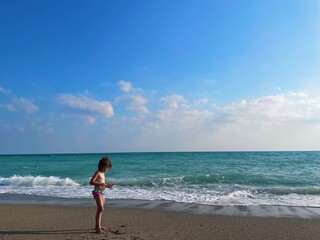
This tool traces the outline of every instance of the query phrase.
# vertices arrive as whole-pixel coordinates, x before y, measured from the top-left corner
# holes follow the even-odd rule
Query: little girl
[[[105,228],[101,227],[101,221],[102,213],[104,208],[105,196],[105,188],[111,188],[115,185],[113,184],[106,184],[105,181],[105,173],[106,171],[111,169],[112,168],[112,164],[108,156],[104,157],[100,160],[98,165],[98,169],[93,176],[90,181],[90,185],[94,185],[94,189],[92,192],[92,194],[96,201],[97,206],[97,210],[95,220],[95,228],[96,232],[101,234],[105,232]]]

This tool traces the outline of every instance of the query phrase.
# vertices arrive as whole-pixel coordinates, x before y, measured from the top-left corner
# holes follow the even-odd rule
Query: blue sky
[[[246,1],[192,1],[188,0],[162,1],[14,1],[2,0],[0,4],[0,154],[13,153],[129,152],[134,151],[235,151],[258,150],[320,150],[320,0]]]

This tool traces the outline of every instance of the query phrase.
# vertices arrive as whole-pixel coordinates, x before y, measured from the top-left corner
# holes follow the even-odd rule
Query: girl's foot
[[[106,229],[106,227],[102,227],[98,228],[94,228],[94,230],[96,230],[100,229],[105,231]]]
[[[96,233],[100,234],[104,234],[105,232],[105,228],[101,228],[103,227],[99,228],[95,228]]]

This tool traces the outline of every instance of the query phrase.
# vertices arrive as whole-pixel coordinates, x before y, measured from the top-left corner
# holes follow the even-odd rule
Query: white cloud
[[[187,100],[181,95],[172,95],[161,98],[162,101],[168,102],[168,109],[163,109],[154,114],[153,120],[145,125],[151,127],[149,130],[153,131],[152,130],[152,126],[156,126],[156,129],[161,129],[161,131],[167,129],[172,133],[176,131],[176,130],[181,131],[197,130],[209,122],[211,122],[214,117],[215,113],[208,110],[201,110],[196,108],[200,105],[197,104],[194,106],[189,105]],[[200,99],[202,104],[207,102],[207,99]]]
[[[183,96],[181,95],[176,94],[172,95],[161,98],[161,100],[169,103],[169,107],[175,109],[182,105],[187,103],[187,102]]]
[[[99,114],[108,117],[112,117],[114,114],[113,108],[110,102],[104,101],[98,101],[94,99],[84,95],[80,95],[64,94],[60,94],[59,99],[60,103],[71,108],[80,110],[86,112]]]
[[[124,102],[126,106],[127,110],[134,111],[140,114],[145,114],[149,113],[149,109],[146,106],[148,102],[149,101],[140,94],[140,93],[144,92],[140,89],[133,88],[131,82],[127,82],[123,80],[119,82],[120,87],[122,91],[123,91],[127,93],[117,98],[115,102]]]
[[[11,94],[11,90],[7,90],[0,86],[0,93],[9,94]]]
[[[129,98],[131,101],[129,103],[129,109],[145,114],[150,112],[149,111],[147,107],[145,106],[148,102],[145,98],[140,95],[130,95]]]
[[[120,87],[121,90],[128,93],[129,92],[132,90],[132,86],[131,82],[129,82],[121,80],[119,83]]]
[[[92,125],[96,124],[96,119],[94,117],[90,116],[86,116],[85,118],[84,116],[85,123],[88,125]]]
[[[311,98],[305,93],[300,92],[296,93],[291,92],[288,93],[254,99],[249,100],[245,100],[227,105],[223,108],[223,112],[227,114],[235,119],[239,119],[258,120],[265,122],[266,121],[271,121],[275,123],[279,123],[285,121],[290,121],[313,120],[320,119],[320,98]]]
[[[39,107],[33,103],[33,101],[29,99],[21,97],[14,97],[14,96],[11,91],[11,90],[4,89],[4,88],[0,86],[0,93],[2,93],[10,95],[11,99],[11,103],[4,104],[0,104],[0,108],[3,108],[8,110],[9,111],[14,112],[18,110],[20,110],[24,111],[28,113],[32,113],[38,111],[39,109]]]
[[[197,100],[196,103],[196,104],[201,105],[206,105],[207,104],[209,100],[206,98],[201,98]]]
[[[14,98],[13,101],[13,109],[18,108],[16,109],[20,109],[28,113],[32,113],[38,111],[39,107],[32,102],[33,101],[25,98],[19,97],[21,98]]]
[[[0,104],[0,108],[3,108],[8,110],[9,111],[14,112],[15,110],[14,106],[12,105],[14,104]]]
[[[117,101],[122,101],[126,103],[126,106],[128,110],[134,111],[142,114],[146,114],[150,112],[146,106],[146,105],[148,102],[149,101],[142,96],[138,94],[127,94],[118,98]]]

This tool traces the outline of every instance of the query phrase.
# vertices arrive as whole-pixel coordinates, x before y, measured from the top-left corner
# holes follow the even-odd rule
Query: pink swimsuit
[[[92,193],[93,197],[105,197],[105,193],[98,190],[93,190]]]

